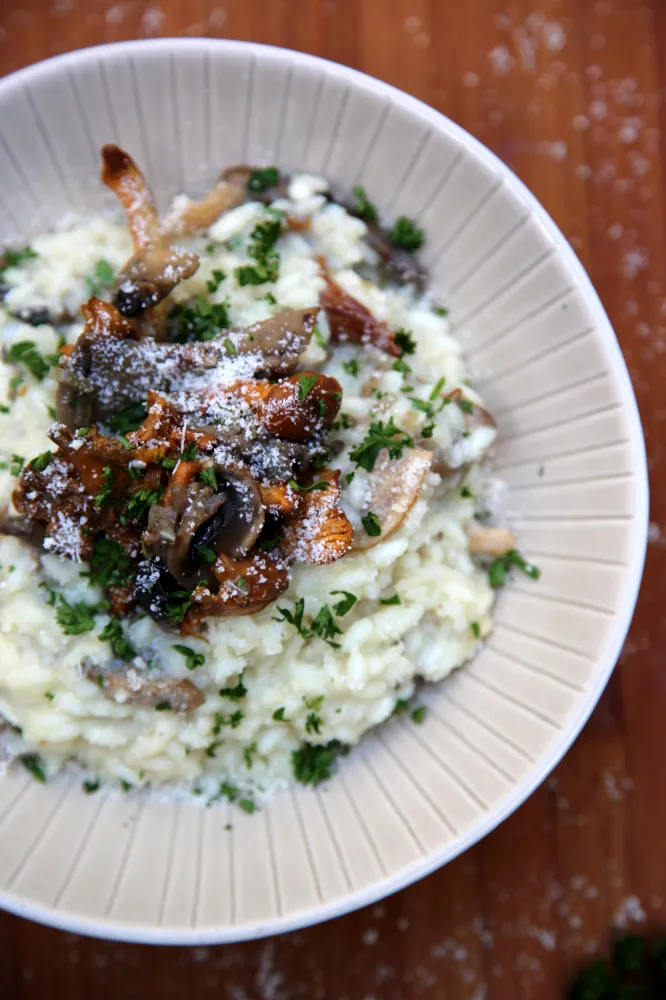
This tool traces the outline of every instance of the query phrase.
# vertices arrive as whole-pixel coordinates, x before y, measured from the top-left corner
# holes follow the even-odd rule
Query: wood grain
[[[666,621],[661,605],[666,564],[666,506],[663,437],[666,427],[666,286],[665,207],[666,164],[660,149],[666,123],[666,4],[657,0],[479,0],[186,0],[5,0],[0,7],[0,68],[5,72],[79,46],[157,35],[203,35],[249,39],[308,51],[363,70],[407,90],[455,119],[500,155],[536,193],[581,256],[612,319],[629,366],[645,427],[652,481],[652,524],[645,580],[634,623],[613,679],[593,718],[555,773],[512,818],[474,849],[444,869],[381,904],[320,927],[268,941],[216,948],[155,948],[91,941],[0,914],[0,998],[31,1000],[139,997],[220,997],[231,1000],[319,1000],[519,1000],[560,998],[577,967],[605,949],[616,927],[656,926],[664,922],[666,863],[662,832],[666,826],[666,770],[661,766],[666,705]]]

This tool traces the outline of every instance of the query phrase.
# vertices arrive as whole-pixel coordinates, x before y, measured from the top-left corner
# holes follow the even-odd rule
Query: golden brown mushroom
[[[419,496],[426,477],[431,467],[433,457],[432,453],[421,449],[409,448],[404,451],[400,459],[391,460],[386,450],[382,451],[372,471],[368,475],[368,485],[364,497],[364,512],[375,514],[379,521],[381,533],[372,537],[364,530],[355,532],[352,549],[367,549],[389,537],[402,523]]]
[[[339,504],[341,492],[339,485],[340,470],[323,470],[317,474],[318,481],[327,483],[327,488],[304,491],[302,507],[296,515],[285,518],[282,531],[284,539],[278,550],[290,560],[317,565],[323,565],[336,561],[348,552],[352,544],[353,528]]]

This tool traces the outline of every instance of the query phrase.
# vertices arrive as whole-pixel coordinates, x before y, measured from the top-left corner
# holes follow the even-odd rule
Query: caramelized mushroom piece
[[[241,468],[207,465],[208,470],[215,470],[218,491],[201,481],[182,481],[170,486],[162,504],[153,504],[148,515],[148,526],[143,536],[144,549],[160,558],[178,584],[190,590],[202,581],[214,587],[215,562],[223,553],[235,558],[245,556],[263,529],[265,514],[259,489],[250,475]],[[180,469],[194,466],[194,474],[201,471],[201,463],[180,463]],[[186,475],[191,479],[189,468]]]
[[[134,317],[162,302],[179,282],[195,273],[199,265],[199,259],[196,254],[174,246],[168,236],[160,231],[157,212],[151,191],[142,173],[129,155],[115,145],[105,145],[102,149],[102,180],[118,197],[125,210],[135,249],[135,254],[117,276],[112,302],[124,316]],[[166,314],[160,313],[153,327],[164,326]],[[158,328],[150,332],[161,332]]]
[[[156,676],[152,670],[149,675],[123,661],[114,661],[110,667],[101,668],[89,660],[85,660],[81,668],[84,676],[97,684],[106,698],[117,703],[149,707],[164,706],[176,712],[185,713],[193,711],[201,706],[206,699],[200,689],[189,679],[179,679],[164,675]]]
[[[188,201],[167,217],[164,221],[163,230],[169,237],[173,238],[192,235],[211,226],[223,213],[232,209],[243,203],[247,198],[247,190],[223,180],[218,183],[205,195],[201,199]]]
[[[495,527],[481,524],[475,521],[471,521],[468,526],[468,534],[469,550],[471,554],[478,555],[501,556],[512,550],[517,548],[517,540],[514,534],[509,529],[502,527]]]
[[[37,547],[41,547],[43,543],[45,532],[45,526],[44,522],[35,521],[29,517],[14,516],[6,512],[0,518],[0,535],[12,536],[23,540]]]
[[[342,388],[335,378],[308,371],[304,371],[272,384],[254,383],[263,390],[257,406],[257,413],[260,423],[266,430],[280,438],[296,441],[304,441],[331,424],[337,415],[342,397]]]
[[[322,470],[318,475],[318,480],[328,482],[327,488],[304,491],[302,507],[295,515],[285,518],[282,532],[284,539],[279,548],[281,553],[292,560],[317,565],[324,565],[335,561],[345,555],[352,545],[353,528],[339,504],[341,492],[338,481],[340,470]]]
[[[234,340],[237,353],[242,354],[260,353],[264,358],[257,371],[272,377],[292,372],[296,365],[300,356],[309,344],[319,311],[318,306],[301,310],[287,311],[245,328],[242,332],[243,336]]]
[[[405,449],[401,458],[392,461],[386,450],[382,451],[372,472],[368,473],[368,485],[364,495],[364,508],[378,517],[382,532],[376,536],[369,536],[365,530],[354,533],[353,549],[367,549],[389,537],[402,523],[419,496],[433,459],[432,453],[421,449]]]
[[[335,342],[350,342],[358,344],[369,344],[395,357],[400,356],[400,349],[395,342],[395,336],[385,322],[377,320],[369,309],[347,292],[324,270],[326,284],[320,296],[320,305],[326,310],[332,337]]]

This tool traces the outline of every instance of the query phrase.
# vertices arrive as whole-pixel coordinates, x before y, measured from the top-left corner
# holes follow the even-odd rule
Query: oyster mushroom
[[[199,265],[199,259],[196,254],[173,245],[172,239],[161,231],[154,199],[145,178],[131,157],[116,145],[104,145],[102,149],[102,180],[118,197],[125,210],[134,246],[135,253],[117,276],[112,302],[124,316],[134,317],[162,302],[179,282],[195,273]],[[160,314],[159,318],[165,322],[167,316]]]
[[[377,320],[370,310],[345,290],[333,279],[329,276],[323,264],[322,268],[326,282],[325,286],[320,296],[320,304],[327,314],[332,337],[335,342],[350,342],[360,344],[369,344],[395,357],[400,356],[400,349],[395,341],[395,336],[385,322]]]
[[[367,229],[366,242],[379,255],[386,277],[392,282],[413,284],[418,291],[423,291],[426,285],[427,277],[416,261],[414,255],[394,246],[389,233],[378,224],[366,221]]]
[[[263,168],[241,164],[224,169],[220,179],[232,186],[239,192],[243,193],[243,201],[259,201],[267,205],[279,198],[287,198],[288,192],[289,178],[279,173],[277,182],[261,190],[254,190],[251,186],[252,175]]]
[[[368,475],[367,487],[364,496],[364,509],[367,514],[371,512],[378,518],[381,530],[380,534],[372,536],[362,529],[355,532],[352,548],[356,550],[369,548],[389,537],[402,523],[419,496],[426,477],[430,470],[433,458],[432,453],[421,449],[411,448],[405,450],[401,458],[392,461],[386,450],[382,452],[372,471]]]
[[[157,676],[152,672],[148,675],[123,661],[113,661],[110,667],[101,668],[90,660],[85,660],[81,667],[83,675],[97,684],[105,697],[119,704],[139,705],[145,707],[163,706],[176,712],[183,713],[194,711],[204,703],[205,699],[200,689],[189,679],[179,679],[165,675]]]

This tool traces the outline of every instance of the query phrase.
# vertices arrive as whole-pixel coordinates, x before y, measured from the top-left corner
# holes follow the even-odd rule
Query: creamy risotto
[[[0,277],[3,362],[0,366],[0,710],[6,755],[45,781],[72,761],[84,768],[84,788],[166,785],[189,789],[209,799],[233,799],[250,812],[262,798],[294,780],[315,785],[331,775],[338,757],[391,714],[405,711],[410,725],[424,720],[414,689],[418,680],[439,681],[470,658],[491,627],[494,593],[512,567],[537,574],[517,553],[512,533],[488,523],[492,489],[482,462],[496,434],[495,424],[469,382],[459,346],[414,257],[424,236],[406,217],[383,230],[366,192],[358,187],[349,201],[336,200],[323,177],[281,176],[275,168],[231,168],[200,202],[180,196],[160,221],[145,181],[131,159],[115,147],[103,148],[103,177],[126,209],[127,223],[97,219],[36,238],[28,249],[6,251]]]

